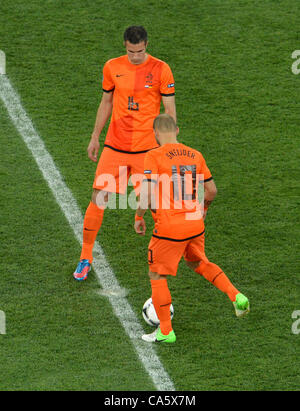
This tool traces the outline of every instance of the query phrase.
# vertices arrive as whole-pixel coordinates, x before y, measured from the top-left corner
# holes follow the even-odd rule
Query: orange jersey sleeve
[[[153,151],[155,150],[151,150],[145,155],[144,164],[144,174],[146,179],[155,181],[156,182],[157,182],[158,174],[158,166],[155,155],[154,157],[153,155]]]
[[[160,112],[162,95],[173,95],[175,91],[174,79],[170,67],[164,62],[149,55],[144,63],[138,65],[134,65],[129,62],[127,55],[108,61],[104,66],[102,87],[105,92],[113,92],[113,109],[109,127],[105,141],[105,145],[119,151],[130,153],[141,153],[157,147],[153,129],[153,120]]]
[[[104,92],[111,92],[113,91],[115,87],[115,83],[114,82],[111,74],[109,61],[104,65],[103,69],[102,88]]]
[[[200,159],[199,170],[201,175],[203,175],[203,182],[206,182],[212,179],[212,175],[208,167],[204,158],[200,152]]]
[[[165,63],[163,67],[161,78],[160,91],[161,95],[166,96],[170,96],[175,94],[175,83],[173,75],[171,70],[168,64]]]

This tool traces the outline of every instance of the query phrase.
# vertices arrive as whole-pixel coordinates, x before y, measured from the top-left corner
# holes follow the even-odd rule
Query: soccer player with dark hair
[[[126,49],[126,54],[120,57],[114,58],[106,62],[103,69],[103,79],[102,83],[103,93],[96,117],[94,129],[87,149],[89,158],[97,163],[100,148],[99,137],[107,121],[111,118],[103,149],[99,160],[93,185],[93,191],[91,200],[85,214],[83,226],[83,241],[80,261],[73,275],[75,279],[81,281],[86,279],[90,270],[93,257],[92,253],[97,234],[101,226],[105,208],[107,204],[110,193],[125,193],[130,175],[142,175],[145,154],[150,150],[157,147],[153,129],[153,121],[160,112],[161,102],[162,101],[165,113],[169,114],[176,122],[175,90],[173,74],[168,64],[161,60],[152,56],[147,52],[148,38],[146,30],[141,26],[131,26],[126,29],[124,35],[124,45]],[[138,188],[136,183],[135,190],[138,195]],[[112,178],[107,181],[107,176]]]
[[[148,249],[149,276],[151,283],[153,304],[160,322],[160,327],[151,334],[147,334],[142,337],[146,342],[161,342],[172,343],[177,340],[172,326],[170,313],[171,297],[167,282],[167,275],[176,276],[179,262],[183,256],[189,267],[209,281],[216,287],[225,293],[233,303],[237,317],[241,317],[248,313],[250,309],[248,298],[242,294],[235,288],[221,268],[206,257],[204,247],[204,221],[208,207],[214,199],[217,191],[213,178],[203,156],[200,152],[177,141],[177,129],[174,119],[166,114],[161,114],[154,120],[154,127],[155,135],[160,147],[148,152],[145,157],[144,170],[145,179],[142,184],[140,199],[140,204],[136,212],[135,221],[135,232],[144,235],[146,228],[143,216],[150,205],[153,209],[155,225]],[[204,184],[204,213],[201,209],[198,199],[199,187]]]

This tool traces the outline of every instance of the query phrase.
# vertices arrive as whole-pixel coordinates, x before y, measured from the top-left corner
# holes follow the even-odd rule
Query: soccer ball
[[[160,322],[157,316],[152,300],[151,296],[144,304],[142,312],[143,317],[145,321],[148,325],[155,326],[159,326]],[[171,319],[173,319],[174,313],[174,308],[172,304],[171,303],[170,309]]]

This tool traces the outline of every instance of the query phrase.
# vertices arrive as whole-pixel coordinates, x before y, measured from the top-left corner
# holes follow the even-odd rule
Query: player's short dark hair
[[[128,41],[133,44],[137,44],[143,41],[144,41],[146,44],[148,39],[147,35],[147,32],[143,26],[131,26],[127,28],[124,33],[124,42]]]

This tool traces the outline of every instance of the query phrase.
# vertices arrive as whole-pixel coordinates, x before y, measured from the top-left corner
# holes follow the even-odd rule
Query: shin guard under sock
[[[95,241],[100,228],[102,223],[104,213],[104,209],[100,209],[97,205],[92,202],[90,202],[85,214],[83,226],[83,239],[82,250],[80,259],[88,259],[91,263],[93,258],[92,253]]]
[[[168,335],[171,330],[172,332],[171,316],[170,314],[171,296],[166,279],[161,279],[159,280],[151,280],[152,294],[152,301],[158,317],[160,321],[160,330],[164,335]]]
[[[199,266],[195,271],[201,275],[209,281],[220,290],[228,295],[231,301],[234,302],[237,294],[240,292],[235,288],[221,268],[215,264],[210,262],[201,262]]]

